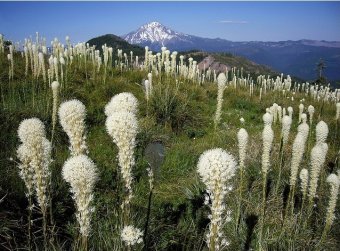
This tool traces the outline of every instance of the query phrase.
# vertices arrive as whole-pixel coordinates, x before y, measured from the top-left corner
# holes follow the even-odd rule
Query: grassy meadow
[[[196,169],[199,156],[208,149],[223,148],[239,160],[237,134],[239,128],[245,128],[249,135],[242,188],[242,198],[239,197],[240,173],[236,173],[231,182],[233,190],[227,194],[225,204],[231,212],[231,221],[223,225],[223,231],[230,245],[224,250],[340,250],[340,204],[338,199],[335,214],[336,218],[326,236],[322,238],[330,192],[327,176],[340,170],[339,156],[340,142],[340,121],[335,120],[336,109],[335,102],[318,101],[304,92],[287,91],[285,96],[281,90],[269,90],[260,97],[260,86],[255,82],[254,93],[250,95],[249,86],[227,84],[223,97],[221,120],[215,129],[214,123],[218,85],[212,81],[199,82],[175,74],[153,73],[153,91],[147,103],[143,83],[149,71],[132,67],[102,66],[97,70],[90,60],[84,65],[81,58],[75,57],[73,63],[64,65],[64,79],[60,80],[59,104],[70,99],[79,99],[86,107],[86,140],[90,157],[97,166],[99,177],[94,190],[94,210],[91,222],[91,231],[87,246],[87,250],[209,250],[204,240],[208,229],[210,208],[204,204],[205,186],[201,181]],[[17,133],[20,122],[25,119],[35,117],[40,119],[45,125],[47,138],[51,139],[53,98],[50,84],[41,77],[34,77],[30,68],[25,77],[25,60],[19,51],[14,53],[14,79],[9,78],[9,63],[6,50],[0,57],[0,246],[0,250],[29,250],[29,245],[27,237],[28,207],[25,184],[20,178],[16,150],[20,143]],[[126,248],[120,237],[122,192],[123,184],[117,158],[118,150],[106,130],[104,108],[113,96],[122,92],[131,92],[138,100],[138,119],[139,127],[134,155],[136,163],[133,167],[133,197],[131,203],[131,221],[144,232],[146,222],[148,218],[148,230],[142,244]],[[297,133],[299,105],[302,98],[306,109],[310,105],[314,106],[315,112],[303,159],[298,170],[310,167],[310,152],[315,143],[315,125],[322,120],[327,123],[329,130],[327,142],[329,149],[320,174],[317,196],[311,211],[301,209],[300,178],[297,182],[292,213],[284,214],[288,199],[292,144]],[[58,118],[52,144],[51,183],[51,204],[48,210],[48,250],[83,250],[79,235],[79,228],[75,214],[76,209],[68,185],[63,179],[61,173],[65,161],[70,157],[68,135],[63,131]],[[283,152],[282,177],[279,183],[277,179],[280,167],[281,123],[273,123],[274,139],[270,157],[270,165],[265,188],[265,213],[262,240],[259,244],[259,219],[263,208],[261,163],[263,122],[262,117],[274,103],[286,108],[291,106],[294,110],[288,144]],[[165,148],[164,162],[154,173],[154,188],[151,197],[147,169],[149,165],[145,153],[146,146],[153,142],[160,142]],[[42,217],[36,202],[32,217],[32,250],[43,250]],[[234,219],[239,202],[241,206],[239,223]],[[232,80],[231,71],[227,80]],[[148,204],[151,208],[148,217]]]

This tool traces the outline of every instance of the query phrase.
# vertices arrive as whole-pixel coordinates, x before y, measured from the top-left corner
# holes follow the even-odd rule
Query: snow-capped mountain
[[[326,63],[325,75],[331,80],[335,80],[340,79],[340,42],[336,41],[326,41],[306,40],[269,42],[257,41],[249,41],[239,42],[218,38],[204,38],[175,31],[157,22],[151,22],[140,27],[139,29],[121,37],[131,44],[135,44],[141,46],[147,46],[154,51],[160,51],[161,47],[165,46],[172,51],[178,51],[199,50],[209,52],[227,52],[236,55],[243,56],[259,64],[267,65],[278,71],[306,79],[313,79],[317,76],[316,65],[321,57]]]
[[[153,48],[157,47],[165,46],[170,43],[178,42],[182,41],[183,42],[190,42],[191,36],[186,34],[174,31],[158,22],[155,21],[150,23],[143,25],[137,30],[129,33],[121,37],[131,44],[150,45],[154,44]]]

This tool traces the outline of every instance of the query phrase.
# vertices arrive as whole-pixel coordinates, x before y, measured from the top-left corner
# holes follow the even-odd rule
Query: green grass
[[[88,70],[89,78],[86,82],[84,69],[73,66],[68,69],[68,78],[61,92],[61,101],[77,98],[84,103],[87,109],[86,125],[89,155],[97,164],[100,178],[96,185],[95,200],[96,209],[93,220],[93,229],[89,245],[92,250],[121,250],[119,217],[122,198],[119,192],[122,185],[117,160],[117,149],[110,137],[106,132],[104,107],[113,95],[126,91],[133,93],[139,101],[139,118],[140,130],[137,138],[136,163],[133,169],[134,177],[134,197],[132,203],[132,219],[138,227],[144,228],[149,190],[144,150],[148,143],[159,140],[165,145],[166,157],[155,178],[155,185],[149,230],[149,250],[205,250],[204,236],[207,228],[209,208],[204,205],[204,187],[196,173],[196,167],[199,155],[209,148],[221,147],[232,153],[237,159],[238,153],[236,134],[241,125],[239,120],[242,116],[246,121],[244,126],[250,137],[246,164],[240,226],[237,232],[233,221],[225,226],[225,232],[231,244],[228,250],[244,250],[257,248],[257,221],[260,213],[262,184],[261,174],[262,114],[275,102],[284,107],[292,106],[294,110],[294,119],[283,169],[282,178],[278,194],[273,193],[278,171],[279,146],[281,126],[277,124],[273,126],[275,136],[271,162],[271,170],[268,175],[268,192],[263,240],[265,250],[313,250],[323,229],[329,188],[325,181],[328,174],[337,170],[334,162],[340,141],[340,129],[334,121],[335,105],[325,104],[321,119],[327,123],[330,129],[328,140],[329,150],[326,163],[322,171],[318,191],[317,209],[312,217],[310,226],[303,229],[297,229],[298,225],[294,224],[294,218],[289,219],[286,231],[282,234],[282,217],[285,189],[288,183],[291,151],[290,147],[295,137],[297,126],[298,101],[304,97],[306,105],[313,104],[316,110],[314,128],[322,105],[297,92],[294,102],[282,97],[279,92],[270,92],[259,101],[259,91],[255,88],[255,96],[249,97],[248,90],[242,88],[234,89],[230,86],[225,90],[221,121],[218,129],[214,130],[213,119],[216,107],[217,86],[211,82],[201,86],[181,78],[177,86],[174,78],[163,77],[161,82],[154,76],[154,94],[147,105],[141,83],[146,76],[146,72],[109,70],[105,85],[100,72],[94,76],[92,70]],[[26,247],[27,202],[24,185],[19,177],[17,164],[8,158],[16,159],[16,149],[19,144],[17,129],[20,122],[25,118],[36,117],[40,118],[46,126],[48,138],[51,134],[52,91],[41,79],[35,80],[24,76],[24,62],[19,55],[15,55],[15,67],[14,80],[9,82],[7,61],[1,54],[0,69],[1,100],[0,105],[0,191],[0,215],[2,219],[0,226],[0,249],[9,250],[21,249]],[[61,179],[61,167],[70,154],[68,150],[68,137],[57,122],[53,154],[53,216],[55,220],[54,240],[51,245],[57,250],[65,250],[76,249],[77,227],[74,213],[75,209],[67,184]],[[336,220],[328,237],[321,250],[340,250],[340,222]],[[235,188],[228,196],[226,203],[232,211],[236,212],[237,191]],[[39,231],[41,224],[40,219],[33,223],[35,232],[35,246],[42,247],[42,237]],[[301,195],[297,188],[296,196],[298,212]],[[309,152],[300,167],[308,167]],[[238,188],[238,175],[233,179],[234,187]],[[339,201],[336,213],[339,218]],[[39,218],[39,213],[35,212],[34,217]]]

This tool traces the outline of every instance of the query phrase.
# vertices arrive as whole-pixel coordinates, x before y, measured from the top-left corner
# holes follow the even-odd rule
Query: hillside
[[[243,68],[245,74],[252,74],[252,76],[261,74],[272,75],[278,75],[280,74],[271,69],[267,66],[258,64],[249,60],[245,57],[235,56],[229,53],[211,53],[200,51],[193,50],[195,51],[180,51],[178,55],[183,55],[187,58],[191,57],[196,60],[199,65],[203,65],[202,61],[207,57],[210,56],[214,58],[216,63],[221,64],[228,67],[229,70],[232,67]],[[138,57],[144,58],[144,48],[134,45],[129,44],[129,43],[117,36],[111,34],[109,35],[105,35],[90,39],[88,42],[91,45],[96,45],[96,48],[101,50],[102,45],[107,44],[105,45],[113,47],[115,52],[118,49],[123,49],[123,51],[128,53],[132,50],[135,56],[140,56]],[[203,70],[205,68],[203,66],[199,69]],[[112,54],[116,57],[116,52]]]
[[[144,56],[144,48],[141,47],[137,45],[132,45],[127,42],[123,39],[113,34],[107,34],[97,37],[93,38],[87,41],[88,42],[90,46],[95,45],[98,50],[102,51],[102,47],[105,43],[108,47],[112,47],[114,52],[113,55],[115,58],[117,54],[117,49],[121,49],[130,56],[130,51],[132,51],[135,57],[136,56]]]
[[[201,73],[189,68],[188,56],[203,60],[207,54],[192,52],[186,55],[185,65],[180,73],[175,65],[168,69],[169,63],[163,65],[160,72],[152,72],[152,90],[142,81],[148,78],[149,68],[137,67],[114,67],[85,61],[83,54],[76,54],[63,65],[59,64],[52,80],[59,80],[60,86],[56,87],[43,78],[43,71],[34,70],[20,53],[13,53],[13,69],[5,51],[0,58],[0,250],[56,250],[60,251],[79,250],[109,251],[134,250],[182,250],[207,251],[207,235],[211,226],[212,210],[221,216],[218,236],[225,236],[228,245],[227,250],[327,250],[334,251],[340,249],[340,222],[336,219],[324,236],[326,214],[330,195],[330,187],[327,178],[339,170],[340,121],[335,120],[336,106],[332,97],[324,97],[319,101],[305,84],[298,87],[286,85],[289,80],[285,78],[276,85],[266,76],[268,85],[258,81],[254,72],[254,84],[238,77],[233,84],[225,84],[226,76],[220,75],[218,84],[207,81],[200,84]],[[17,150],[20,145],[37,143],[30,133],[38,128],[18,131],[21,121],[35,117],[41,120],[44,133],[32,135],[51,143],[50,175],[51,187],[44,195],[51,198],[48,204],[46,226],[37,195],[30,196],[18,168],[39,164],[31,160],[22,163]],[[315,145],[320,156],[312,163],[321,163],[316,197],[310,200],[301,190],[301,182],[297,175],[295,191],[290,186],[292,152],[296,152],[295,138],[306,140],[298,171],[304,168],[311,172],[311,151]],[[74,157],[76,148],[93,160],[98,177],[90,193],[84,193],[96,175],[86,175],[86,166],[76,165],[81,171],[73,174],[71,182],[65,180],[64,163]],[[271,71],[253,64],[247,60],[229,55],[211,54],[217,61],[227,65],[239,64],[247,70],[265,70],[260,74],[267,74]],[[121,236],[123,227],[129,225],[140,229],[144,238],[136,245],[127,245]],[[282,147],[283,108],[289,112],[288,106],[293,108],[292,121],[286,145]],[[160,150],[163,162],[157,164],[149,158],[147,149],[155,143],[164,147],[164,153]],[[227,158],[212,157],[209,161],[201,161],[200,157],[205,151],[216,148],[228,153]],[[244,158],[239,153],[239,128],[244,128],[248,134]],[[84,214],[76,213],[81,209],[89,219],[89,236],[82,235],[79,220]],[[107,106],[112,98],[124,92],[132,94],[138,100],[131,102],[126,98]],[[76,205],[76,196],[71,188],[72,180],[82,181],[76,184],[83,203],[81,208]],[[131,195],[128,210],[121,205],[127,205],[126,172],[131,175]],[[77,106],[70,106],[60,113],[60,105],[74,99],[78,100]],[[321,120],[327,124],[327,133],[316,130],[316,126]],[[303,103],[305,116],[302,128],[299,120],[299,107]],[[274,134],[269,148],[263,148],[268,132]],[[316,108],[310,125],[308,109],[309,104]],[[64,47],[56,43],[54,55],[59,56]],[[201,162],[203,166],[202,170],[211,177],[200,175],[197,166]],[[336,203],[335,216],[339,216],[340,199]],[[113,38],[109,35],[99,40],[108,43]],[[39,151],[39,147],[32,146],[27,153]],[[213,196],[208,184],[223,200]],[[32,159],[44,156],[47,148]],[[220,121],[215,119],[220,104]],[[269,166],[265,177],[263,169],[267,162]],[[263,161],[263,151],[268,155],[268,160]],[[272,110],[279,105],[282,111]],[[48,63],[40,66],[48,70]],[[213,207],[212,201],[220,203]],[[29,205],[31,198],[35,206]],[[50,55],[44,55],[47,61]]]
[[[219,72],[226,67],[230,70],[233,66],[239,69],[243,68],[245,78],[247,74],[251,74],[253,76],[261,74],[270,75],[272,76],[281,74],[276,72],[267,66],[258,64],[249,60],[245,57],[235,56],[229,53],[211,53],[199,51],[191,51],[185,52],[186,51],[178,53],[185,55],[186,59],[191,57],[198,62],[199,67],[201,70],[208,69],[208,65],[211,65],[213,70],[218,70],[215,72]],[[204,66],[205,63],[205,68]]]

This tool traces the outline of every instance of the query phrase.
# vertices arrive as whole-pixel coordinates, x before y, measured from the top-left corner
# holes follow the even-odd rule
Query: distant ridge
[[[108,34],[100,36],[91,39],[86,42],[91,46],[95,45],[97,49],[102,50],[102,46],[105,44],[110,47],[111,47],[115,50],[113,51],[114,58],[117,54],[117,50],[120,49],[127,53],[131,51],[133,51],[133,52],[135,56],[139,56],[144,55],[144,48],[141,47],[137,45],[132,45],[120,37],[113,34]]]
[[[259,41],[240,42],[236,42],[218,38],[212,39],[190,35],[175,31],[166,26],[156,21],[143,25],[134,31],[122,36],[122,38],[132,44],[137,44],[141,46],[149,46],[152,51],[159,51],[162,46],[165,46],[171,50],[183,51],[194,50],[198,50],[210,52],[227,52],[236,55],[243,56],[259,64],[267,65],[279,72],[296,76],[308,80],[315,80],[317,77],[316,65],[321,58],[325,61],[326,67],[323,74],[331,81],[340,80],[340,41],[320,41],[304,39],[296,41],[263,42]]]

